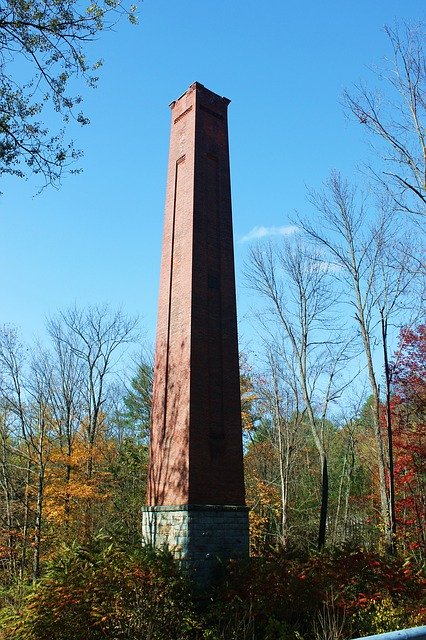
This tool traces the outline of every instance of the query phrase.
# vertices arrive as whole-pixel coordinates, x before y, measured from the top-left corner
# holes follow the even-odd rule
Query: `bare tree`
[[[26,414],[24,392],[22,385],[24,362],[24,354],[23,347],[19,342],[15,331],[10,326],[3,326],[0,332],[0,367],[1,399],[3,414],[3,452],[2,456],[3,486],[7,491],[6,501],[9,505],[9,515],[13,517],[9,525],[21,529],[21,549],[19,561],[15,561],[19,566],[19,573],[22,578],[25,569],[28,547],[28,531],[30,523],[30,510],[29,487],[31,483],[33,463],[30,446],[30,440],[26,437],[29,427]],[[13,481],[15,466],[23,472],[25,479],[25,486],[22,498],[22,509],[19,514],[11,508],[12,503],[17,503],[19,491]],[[10,537],[9,544],[11,553],[15,555],[14,542]],[[26,445],[23,450],[19,445],[19,437],[24,438]],[[17,527],[17,519],[21,519],[21,526]],[[15,448],[15,459],[10,455]]]
[[[60,396],[53,399],[58,412],[63,415],[62,430],[68,448],[72,447],[75,420],[84,425],[85,434],[88,450],[86,480],[90,482],[94,472],[94,450],[98,433],[103,425],[105,404],[107,400],[109,378],[118,361],[122,357],[124,346],[135,341],[137,320],[126,317],[121,311],[111,312],[107,306],[90,307],[85,311],[73,308],[61,313],[55,318],[51,319],[48,325],[48,331],[54,343],[56,353],[59,381],[61,385]],[[86,534],[90,534],[90,504],[87,511]]]
[[[277,452],[278,474],[274,482],[279,483],[281,506],[281,519],[278,535],[278,539],[282,547],[286,547],[288,543],[292,526],[289,511],[290,500],[295,488],[295,480],[294,469],[297,456],[300,452],[305,436],[303,425],[305,414],[296,372],[294,358],[285,348],[285,344],[281,344],[278,336],[270,339],[265,343],[266,356],[265,371],[255,379],[255,392],[260,413],[269,418],[271,425],[270,439]]]
[[[258,246],[251,251],[247,275],[251,287],[260,293],[268,303],[269,320],[279,327],[293,354],[305,412],[319,456],[321,472],[321,508],[318,541],[319,548],[325,545],[328,502],[328,474],[327,451],[324,439],[324,423],[330,404],[340,393],[337,383],[341,366],[346,357],[346,347],[339,340],[332,322],[332,307],[337,301],[330,284],[328,270],[317,254],[309,254],[300,242],[293,245],[287,242],[280,248],[274,248],[271,244]]]
[[[2,562],[3,570],[9,565],[9,571],[13,577],[17,577],[17,562],[15,526],[15,510],[14,506],[15,498],[15,493],[14,480],[12,471],[13,465],[13,449],[11,441],[11,436],[9,428],[9,422],[8,409],[2,401],[0,413],[0,486],[3,496],[4,505],[3,514],[0,521],[2,531],[7,532],[6,537],[6,542],[8,550],[8,559],[4,558]]]
[[[51,413],[49,403],[49,378],[44,375],[43,354],[39,353],[33,359],[31,366],[31,378],[28,385],[29,403],[27,411],[30,417],[31,428],[28,432],[36,464],[36,496],[33,548],[33,565],[32,574],[34,582],[40,575],[40,566],[44,501],[46,466],[48,462],[51,443],[50,435],[52,431]]]
[[[375,163],[371,171],[392,195],[399,211],[418,216],[426,216],[426,65],[424,47],[426,32],[424,23],[416,26],[405,26],[402,32],[397,28],[386,27],[386,32],[393,51],[393,57],[384,73],[380,71],[380,79],[385,78],[387,85],[385,94],[373,91],[364,85],[356,88],[353,93],[348,91],[344,92],[344,103],[356,118],[380,143],[379,154],[385,166],[379,169]]]
[[[396,239],[398,233],[392,226],[394,218],[392,209],[382,206],[378,214],[375,208],[368,208],[368,202],[335,172],[326,184],[326,188],[321,192],[311,192],[310,199],[320,216],[314,221],[310,218],[299,219],[299,223],[308,235],[324,252],[324,259],[336,265],[335,276],[343,287],[347,301],[355,311],[355,321],[361,338],[373,400],[373,411],[372,420],[376,441],[382,521],[385,527],[385,538],[390,549],[394,548],[395,519],[385,476],[392,466],[391,426],[389,417],[389,436],[386,444],[382,436],[380,421],[381,406],[379,376],[373,354],[377,339],[382,346],[385,364],[385,379],[390,374],[387,363],[388,351],[388,329],[392,318],[396,322],[397,315],[407,303],[403,300],[413,279],[413,274],[420,262],[414,255],[415,245],[412,241],[411,253],[402,258],[401,245]]]
[[[345,398],[345,403],[339,407],[341,412],[338,421],[340,425],[338,432],[338,455],[335,463],[341,468],[335,507],[333,534],[333,544],[337,545],[349,540],[356,543],[369,544],[366,535],[368,530],[365,524],[367,507],[364,499],[360,501],[356,500],[350,501],[351,497],[356,498],[360,491],[365,499],[366,494],[371,493],[371,489],[367,489],[363,485],[366,479],[370,479],[371,465],[365,462],[360,464],[363,449],[367,448],[366,440],[361,418],[362,414],[362,408],[365,404],[366,390],[364,383],[359,390],[354,380],[350,390],[350,396]],[[360,477],[356,478],[362,469]],[[362,514],[362,521],[360,517],[360,510]]]
[[[423,311],[421,303],[422,298],[421,291],[424,287],[424,268],[419,260],[414,254],[417,248],[412,238],[400,238],[392,221],[388,221],[385,214],[384,223],[380,220],[376,227],[373,244],[369,247],[371,252],[378,255],[377,266],[374,276],[373,291],[380,329],[380,339],[383,357],[385,395],[385,414],[386,418],[389,488],[389,503],[393,551],[397,540],[397,528],[395,508],[394,467],[391,398],[392,370],[389,361],[390,355],[389,348],[389,333],[393,324],[404,324],[408,325],[416,320]],[[385,201],[381,207],[387,206]],[[419,303],[415,303],[417,295]]]
[[[46,388],[34,355],[31,364],[27,363],[23,347],[19,342],[15,331],[5,327],[0,334],[0,366],[2,373],[2,403],[11,416],[11,428],[16,430],[17,444],[16,449],[25,469],[26,481],[23,506],[21,574],[24,570],[27,551],[27,536],[31,520],[33,529],[32,544],[33,555],[32,570],[33,581],[38,578],[40,571],[40,557],[43,501],[45,486],[45,473],[49,450],[49,440],[48,436],[50,416]],[[31,502],[30,487],[36,499]]]
[[[50,512],[63,510],[66,531],[70,520],[71,498],[71,476],[76,464],[72,457],[75,452],[76,438],[84,437],[85,488],[89,491],[84,499],[84,533],[88,536],[92,531],[94,505],[91,492],[94,482],[96,450],[99,432],[104,426],[109,383],[127,344],[135,338],[136,321],[128,319],[120,312],[112,312],[106,307],[95,307],[84,312],[74,309],[60,314],[49,326],[54,348],[48,351],[39,347],[31,352],[20,344],[15,330],[5,326],[0,332],[0,483],[2,502],[5,508],[4,520],[10,557],[9,570],[21,578],[29,571],[35,580],[39,576],[44,542],[43,529]],[[62,497],[62,482],[55,484],[64,469],[64,494]]]

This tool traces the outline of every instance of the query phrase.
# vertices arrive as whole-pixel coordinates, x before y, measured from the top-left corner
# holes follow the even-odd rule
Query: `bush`
[[[120,549],[104,540],[98,539],[86,547],[73,547],[65,549],[58,560],[54,562],[28,597],[24,608],[7,618],[8,638],[15,640],[97,640],[101,638],[121,639],[184,640],[192,626],[192,602],[189,583],[169,553],[145,548],[138,551]]]
[[[229,562],[221,583],[201,599],[195,599],[186,575],[169,553],[145,548],[136,550],[120,548],[106,540],[98,539],[86,547],[67,548],[34,588],[19,611],[3,609],[4,640],[13,640],[155,640],[337,640],[421,625],[424,581],[409,561],[350,548],[303,555],[288,552],[268,558],[254,558],[246,562]]]
[[[220,626],[219,617],[226,620],[241,619],[250,615],[255,640],[294,640],[302,638],[349,638],[419,625],[424,614],[422,607],[424,583],[419,573],[407,561],[357,549],[343,548],[333,552],[327,551],[306,555],[295,554],[288,552],[267,559],[255,558],[246,564],[230,563],[227,577],[215,596],[216,604],[210,608],[209,615],[215,619],[215,624]]]

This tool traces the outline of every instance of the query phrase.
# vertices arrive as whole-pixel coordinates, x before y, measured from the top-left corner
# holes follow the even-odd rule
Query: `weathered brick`
[[[156,349],[150,466],[148,489],[148,505],[218,504],[245,505],[244,493],[235,288],[227,119],[228,100],[213,93],[195,82],[172,106],[172,119],[166,199]]]

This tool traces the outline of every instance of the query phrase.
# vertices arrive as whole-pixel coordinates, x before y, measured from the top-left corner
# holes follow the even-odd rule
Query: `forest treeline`
[[[101,532],[135,547],[141,543],[141,508],[145,500],[153,364],[145,359],[134,365],[125,385],[123,368],[126,349],[136,338],[136,322],[103,306],[84,310],[74,308],[59,314],[48,323],[49,343],[44,347],[23,347],[14,329],[5,326],[0,333],[0,399],[1,573],[4,585],[37,578],[62,544],[85,543]],[[391,383],[388,409],[386,399],[379,399],[377,431],[374,396],[366,392],[358,399],[352,387],[344,390],[336,368],[324,361],[323,349],[314,370],[306,368],[311,417],[302,392],[294,355],[284,350],[286,343],[277,339],[267,352],[268,369],[256,370],[242,357],[241,389],[247,501],[250,507],[251,549],[256,556],[291,548],[307,551],[315,547],[336,548],[348,543],[368,549],[402,553],[422,562],[426,538],[426,499],[425,482],[426,324],[401,328],[398,346],[388,361]],[[384,517],[381,502],[380,464],[384,469],[387,510]],[[391,531],[390,488],[392,484],[395,522]],[[316,400],[318,391],[328,394],[321,406]],[[329,416],[328,405],[345,402]],[[354,377],[345,357],[344,365]],[[320,545],[318,531],[324,527]],[[332,347],[325,345],[327,357]],[[377,448],[377,435],[383,448]],[[327,384],[319,384],[325,375]]]
[[[369,396],[340,422],[314,410],[314,417],[327,458],[328,479],[325,535],[321,551],[317,552],[323,490],[321,460],[305,407],[296,403],[301,390],[288,388],[289,369],[269,352],[271,371],[257,371],[242,358],[241,387],[247,502],[250,508],[251,565],[230,564],[206,611],[200,613],[185,575],[167,553],[150,551],[141,540],[141,508],[145,500],[153,365],[146,357],[131,366],[125,354],[137,331],[136,322],[103,306],[82,311],[75,308],[59,314],[48,323],[49,344],[45,347],[24,348],[13,329],[4,327],[0,334],[1,400],[1,478],[0,569],[2,610],[5,638],[295,638],[311,632],[314,621],[319,639],[332,630],[336,639],[422,623],[422,569],[425,545],[425,487],[426,325],[401,329],[398,347],[389,362],[392,378],[390,404],[392,423],[396,527],[393,545],[389,546],[381,509],[373,398]],[[380,401],[380,433],[385,444],[388,440],[386,403]],[[183,616],[184,624],[170,627],[170,616]],[[128,367],[133,372],[125,385],[122,378]],[[390,487],[390,466],[386,465],[386,489]]]

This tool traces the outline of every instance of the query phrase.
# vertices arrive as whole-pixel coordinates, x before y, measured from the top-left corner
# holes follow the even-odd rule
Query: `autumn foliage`
[[[94,640],[100,638],[170,640],[211,640],[255,638],[259,640],[292,640],[315,637],[321,625],[333,625],[340,630],[336,638],[348,638],[421,624],[424,581],[410,562],[350,548],[310,555],[284,553],[266,558],[254,558],[248,563],[229,563],[221,580],[207,598],[199,599],[200,594],[193,591],[185,573],[168,553],[145,548],[137,550],[121,548],[107,539],[97,538],[90,545],[63,549],[61,555],[49,568],[40,582],[30,593],[19,611],[2,611],[6,640]],[[334,630],[330,627],[322,630],[330,633]]]
[[[40,582],[30,593],[18,611],[3,612],[4,623],[8,630],[5,637],[16,640],[94,640],[102,638],[149,638],[160,640],[164,638],[184,638],[188,618],[191,614],[191,605],[189,583],[169,553],[153,552],[150,548],[132,549],[123,549],[105,538],[97,537],[88,545],[62,548],[61,553],[50,566]]]
[[[393,392],[392,403],[396,497],[397,520],[403,543],[411,550],[420,550],[426,548],[426,344],[426,325],[421,325],[415,329],[406,328],[402,331],[393,371]]]
[[[211,594],[194,593],[187,575],[168,554],[141,546],[140,523],[146,477],[151,385],[150,366],[145,363],[121,394],[100,386],[96,413],[86,389],[95,383],[86,362],[82,370],[74,352],[68,354],[75,371],[74,387],[66,388],[70,373],[60,379],[57,362],[43,369],[43,360],[31,364],[40,368],[34,381],[27,372],[17,346],[8,333],[1,346],[2,398],[0,417],[0,477],[2,509],[0,516],[0,640],[79,640],[151,638],[161,640],[301,640],[327,638],[339,640],[421,624],[424,613],[421,603],[422,580],[420,574],[425,549],[425,326],[402,330],[399,347],[392,361],[392,393],[391,400],[397,523],[397,554],[384,555],[370,400],[340,423],[326,419],[321,422],[321,433],[328,458],[330,483],[326,546],[322,553],[315,551],[320,485],[320,464],[303,405],[297,403],[277,368],[275,385],[243,360],[242,383],[243,432],[247,504],[250,508],[251,560],[246,563],[231,562]],[[382,411],[382,429],[386,433],[386,413]]]

